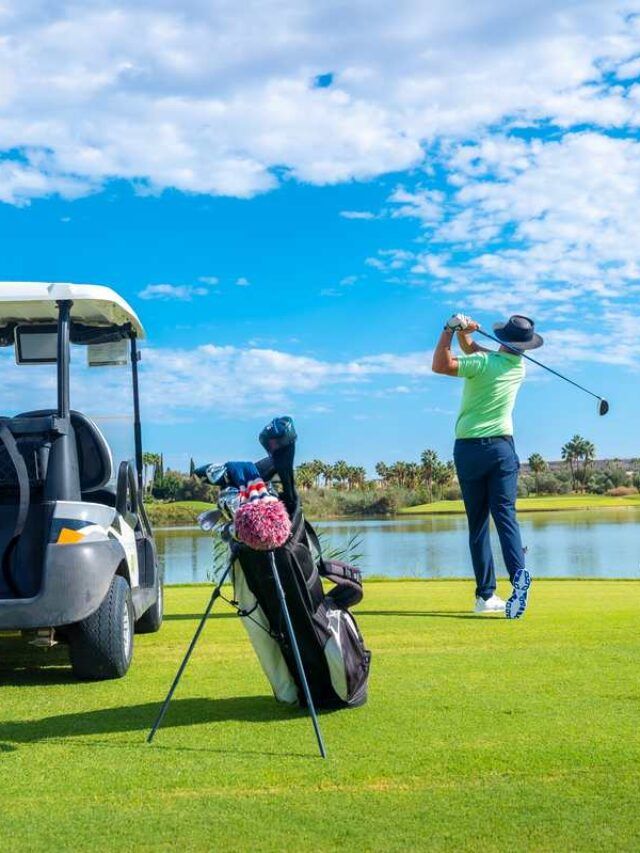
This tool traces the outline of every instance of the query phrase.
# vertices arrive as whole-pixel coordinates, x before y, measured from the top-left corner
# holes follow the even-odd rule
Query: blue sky
[[[11,50],[0,80],[5,110],[0,125],[0,226],[4,239],[1,279],[99,282],[114,286],[139,311],[149,336],[144,359],[145,444],[175,464],[256,455],[258,430],[273,414],[293,414],[300,433],[299,458],[343,459],[372,468],[376,461],[415,458],[428,446],[449,457],[460,383],[429,374],[430,352],[448,314],[461,309],[487,326],[515,311],[530,313],[549,345],[539,356],[610,399],[611,414],[597,419],[594,401],[532,367],[517,408],[516,433],[522,457],[536,451],[557,459],[561,444],[577,431],[594,441],[601,456],[638,456],[637,311],[640,282],[640,138],[640,38],[629,4],[522,3],[515,21],[506,2],[487,3],[482,19],[472,3],[434,4],[429,11],[407,0],[366,16],[358,3],[334,17],[311,5],[279,3],[276,23],[259,3],[223,16],[225,4],[131,2],[106,10],[101,3],[65,4],[46,16],[37,3],[2,7]],[[213,54],[206,37],[222,40]]]

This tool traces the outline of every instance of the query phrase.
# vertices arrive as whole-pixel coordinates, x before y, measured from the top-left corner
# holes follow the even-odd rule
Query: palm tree
[[[562,459],[568,462],[571,473],[572,485],[574,492],[578,483],[586,484],[588,470],[595,457],[596,449],[592,442],[577,434],[562,447]]]
[[[539,494],[540,490],[540,475],[546,471],[548,466],[541,454],[537,453],[532,453],[528,460],[529,467],[534,476],[536,490],[536,494]]]
[[[363,488],[366,478],[366,471],[364,467],[358,466],[350,466],[348,479],[350,488]]]
[[[595,457],[596,450],[594,444],[586,439],[582,439],[581,444],[581,452],[580,456],[582,463],[580,473],[580,480],[584,490],[586,490],[589,474],[589,470]]]
[[[296,467],[296,481],[301,488],[306,490],[312,487],[315,483],[315,479],[311,463],[303,463]]]
[[[375,466],[375,470],[383,485],[387,484],[389,477],[389,467],[383,462],[378,462]]]
[[[564,445],[561,450],[561,458],[568,464],[571,476],[572,486],[572,491],[576,491],[576,475],[580,457],[581,450],[582,438],[576,434],[573,438]]]
[[[323,463],[322,477],[323,477],[325,489],[331,485],[334,475],[334,468],[331,464],[327,463]]]
[[[339,488],[347,480],[347,476],[349,468],[348,463],[344,460],[337,460],[333,467],[333,477]]]
[[[323,475],[325,466],[322,461],[317,459],[308,463],[310,471],[314,479],[314,483],[318,488],[320,484],[320,477]]]
[[[429,502],[433,501],[433,488],[434,474],[439,461],[437,452],[431,449],[427,449],[421,453],[420,461],[421,469],[427,489]]]
[[[454,463],[450,461],[446,463],[438,462],[437,466],[434,471],[433,479],[435,484],[438,488],[441,497],[445,487],[451,484],[456,474]]]
[[[420,465],[414,462],[406,463],[405,473],[406,477],[405,484],[407,488],[413,489],[417,487],[420,481],[421,471]]]

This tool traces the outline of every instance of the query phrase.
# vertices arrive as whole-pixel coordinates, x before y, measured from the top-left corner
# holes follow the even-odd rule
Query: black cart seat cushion
[[[113,474],[113,462],[110,448],[104,436],[95,422],[81,412],[71,410],[71,425],[75,433],[80,477],[81,492],[92,492],[102,488],[111,481]],[[39,410],[19,414],[19,418],[39,417],[56,414],[56,410]]]

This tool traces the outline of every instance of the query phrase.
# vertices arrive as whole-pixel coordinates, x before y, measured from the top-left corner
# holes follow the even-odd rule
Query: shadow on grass
[[[194,613],[165,614],[163,618],[164,621],[178,621],[183,620],[190,621],[201,620],[204,612],[200,613]],[[210,613],[208,620],[235,618],[239,618],[237,612],[232,610],[226,612]]]
[[[29,645],[24,638],[14,635],[0,636],[0,686],[37,686],[70,683],[74,681],[69,665],[68,648],[62,644],[43,650]]]
[[[499,619],[502,614],[498,613],[486,619],[486,614],[483,616],[478,614],[446,611],[421,611],[399,610],[372,611],[359,609],[355,611],[357,616],[389,616],[412,617],[429,617],[440,618],[469,619],[481,622],[486,622],[493,621],[497,616]]]
[[[26,721],[4,722],[0,724],[0,750],[11,750],[11,744],[33,743],[49,739],[74,739],[88,736],[130,732],[149,732],[160,708],[159,700],[149,703],[65,714]],[[174,700],[171,704],[161,730],[209,723],[233,721],[255,723],[286,721],[304,714],[303,710],[283,708],[277,705],[271,696],[212,698],[189,698]]]

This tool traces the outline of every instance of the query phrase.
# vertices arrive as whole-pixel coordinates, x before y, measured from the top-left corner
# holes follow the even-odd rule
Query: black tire
[[[154,603],[138,620],[135,625],[135,632],[141,634],[153,633],[158,632],[163,622],[164,604],[164,592],[162,579],[159,576],[156,585],[156,597]]]
[[[125,578],[116,575],[112,580],[108,593],[98,609],[93,614],[82,621],[71,626],[68,631],[69,653],[73,673],[77,678],[85,680],[103,680],[119,678],[125,675],[129,668],[133,653],[133,635],[134,631],[133,608],[130,588]]]

